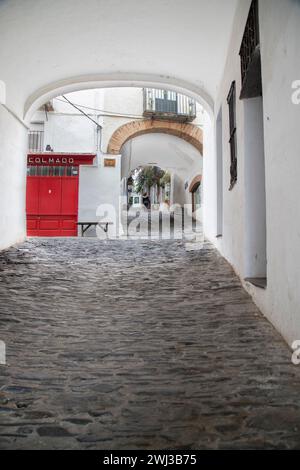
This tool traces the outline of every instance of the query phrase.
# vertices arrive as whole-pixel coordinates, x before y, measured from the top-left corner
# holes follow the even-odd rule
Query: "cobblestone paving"
[[[184,243],[177,241],[132,241],[85,239],[31,239],[22,245],[0,253],[0,338],[7,344],[7,365],[0,367],[0,449],[81,449],[153,449],[300,448],[300,369],[291,364],[291,353],[281,338],[261,315],[240,285],[230,266],[207,244],[202,251],[186,251]]]

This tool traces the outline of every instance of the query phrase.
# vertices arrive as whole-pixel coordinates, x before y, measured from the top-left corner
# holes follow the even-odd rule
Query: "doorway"
[[[77,236],[78,208],[79,165],[83,157],[85,163],[92,163],[94,156],[73,156],[46,154],[29,154],[27,164],[26,218],[27,220],[27,236],[51,237],[58,236]]]

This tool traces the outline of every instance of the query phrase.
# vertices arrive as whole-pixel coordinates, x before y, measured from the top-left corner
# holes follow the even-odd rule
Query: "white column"
[[[0,104],[0,187],[1,191],[0,198],[0,249],[7,248],[13,244],[21,241],[26,237],[26,233],[25,199],[26,193],[26,162],[27,140],[27,128],[6,108]]]

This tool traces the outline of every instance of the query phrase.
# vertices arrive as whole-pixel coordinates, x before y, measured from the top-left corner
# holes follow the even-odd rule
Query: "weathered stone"
[[[184,241],[171,241],[71,239],[31,239],[19,247],[0,253],[0,339],[7,343],[7,366],[0,366],[0,449],[7,449],[119,449],[183,449],[245,448],[292,449],[299,447],[300,411],[299,403],[300,369],[291,364],[291,353],[282,339],[260,313],[242,287],[228,263],[206,243],[202,250],[187,250]]]
[[[63,437],[70,436],[70,433],[65,429],[61,427],[57,426],[45,426],[37,429],[38,434],[41,436],[59,437]]]
[[[73,424],[80,425],[86,425],[91,423],[92,421],[92,420],[80,418],[70,418],[65,421],[69,422]]]

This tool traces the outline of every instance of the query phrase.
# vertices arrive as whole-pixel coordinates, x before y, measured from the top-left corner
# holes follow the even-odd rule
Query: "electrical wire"
[[[63,95],[62,96],[67,102],[81,113],[84,115],[95,124],[98,128],[102,129],[102,127],[98,122],[93,119],[87,114],[77,106],[69,100]]]
[[[149,120],[153,118],[151,117],[148,118],[142,115],[136,115],[124,113],[116,113],[102,110],[98,108],[89,107],[84,105],[72,103],[71,101],[67,99],[65,95],[61,96],[65,99],[63,100],[62,100],[58,98],[53,98],[56,100],[65,103],[66,101],[72,106],[92,121],[99,127],[102,129],[102,126],[91,118],[90,116],[80,109],[81,108],[89,109],[90,110],[97,111],[98,116],[105,117],[128,117],[134,119],[147,119]],[[201,124],[192,124],[197,127],[201,128],[204,126]],[[102,113],[107,113],[105,114],[100,114]]]
[[[74,107],[79,106],[82,108],[100,112],[101,113],[106,113],[108,114],[103,114],[103,116],[111,115],[113,116],[120,117],[125,116],[137,118],[144,118],[144,116],[140,115],[136,115],[125,113],[119,113],[108,111],[103,110],[98,108],[95,108],[79,104],[75,103],[72,103],[72,104]],[[65,102],[65,101],[58,98],[53,98],[56,100],[61,102]],[[64,96],[62,97],[70,103],[71,103],[68,99]]]

